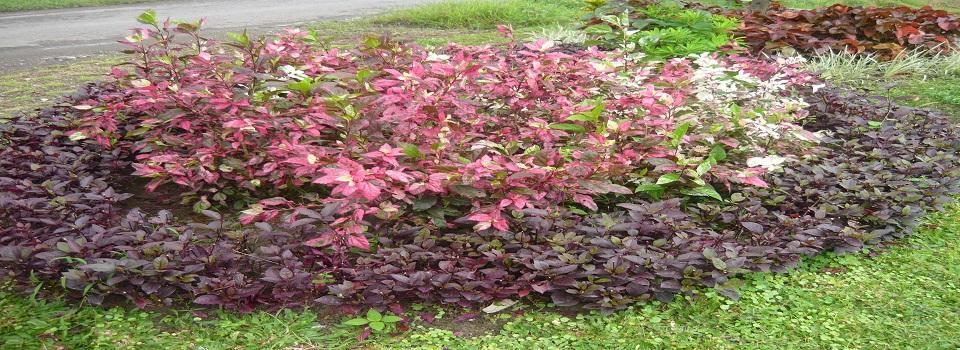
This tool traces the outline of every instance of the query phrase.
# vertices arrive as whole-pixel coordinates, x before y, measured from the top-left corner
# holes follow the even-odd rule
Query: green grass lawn
[[[339,317],[314,310],[240,315],[181,306],[165,310],[140,311],[128,307],[102,308],[85,306],[50,295],[35,296],[0,286],[0,349],[511,349],[960,349],[960,206],[953,205],[943,213],[931,215],[921,230],[885,249],[857,255],[838,256],[828,255],[811,259],[789,274],[749,274],[740,301],[732,301],[708,291],[702,297],[680,299],[670,304],[638,304],[614,315],[560,313],[543,304],[525,303],[498,314],[465,321],[456,319],[463,309],[425,307],[423,311],[435,313],[439,319],[431,325],[418,320],[419,310],[404,315],[414,320],[412,330],[395,336],[377,335],[363,342],[356,341],[357,330],[341,325]],[[489,28],[508,17],[523,33],[576,19],[558,15],[532,20],[517,13],[565,13],[572,10],[574,1],[553,2],[530,0],[509,2],[511,10],[501,10],[474,0],[470,11],[442,5],[399,12],[372,20],[320,24],[319,28],[338,44],[348,44],[359,36],[387,31],[431,46],[449,42],[482,43],[502,40]],[[94,79],[119,58],[109,57],[0,75],[0,115],[23,112],[51,103],[58,95],[72,91],[77,84]],[[884,89],[874,86],[876,92],[901,97],[904,103],[938,108],[960,116],[960,77],[947,76],[928,79],[914,74],[888,78],[897,85]]]
[[[139,3],[157,0],[0,0],[0,12],[7,12],[52,9],[78,7],[101,6],[110,5]]]

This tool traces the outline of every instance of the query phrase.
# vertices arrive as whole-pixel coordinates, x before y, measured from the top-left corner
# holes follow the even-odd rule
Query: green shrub
[[[663,3],[644,5],[635,5],[617,2],[599,6],[586,19],[585,31],[593,38],[586,43],[608,49],[620,49],[626,52],[641,52],[649,59],[663,59],[707,52],[717,51],[733,39],[730,33],[739,23],[734,19],[694,9],[685,9],[674,3]]]

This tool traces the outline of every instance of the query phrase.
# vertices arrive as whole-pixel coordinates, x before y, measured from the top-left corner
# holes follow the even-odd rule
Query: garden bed
[[[803,257],[827,251],[853,251],[907,234],[922,215],[945,204],[958,189],[957,129],[938,114],[838,90],[799,70],[797,61],[706,55],[662,63],[598,51],[559,51],[547,40],[494,47],[450,46],[436,52],[375,37],[354,51],[317,47],[311,33],[291,32],[273,42],[237,36],[234,43],[194,52],[193,39],[172,47],[164,44],[173,32],[147,16],[141,20],[157,26],[131,39],[131,46],[144,57],[133,70],[114,70],[114,82],[95,85],[36,118],[19,118],[2,128],[11,146],[0,153],[0,212],[8,223],[0,237],[0,260],[11,275],[64,281],[63,286],[94,303],[125,297],[140,306],[173,304],[182,299],[239,310],[331,304],[350,310],[420,302],[483,306],[503,300],[542,297],[558,306],[617,310],[638,301],[701,293],[706,286],[735,298],[738,275],[748,271],[785,271]],[[119,195],[132,173],[155,180],[146,187],[179,185],[194,210],[177,213],[129,210],[127,204],[161,197]],[[195,27],[178,27],[177,34],[201,40]],[[191,224],[197,212],[210,218]]]

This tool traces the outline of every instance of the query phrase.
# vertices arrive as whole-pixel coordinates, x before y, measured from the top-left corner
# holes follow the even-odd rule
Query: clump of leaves
[[[722,47],[731,43],[733,39],[731,32],[739,24],[735,19],[695,9],[685,9],[673,2],[651,3],[647,1],[615,1],[610,3],[595,6],[592,13],[588,14],[584,26],[585,32],[593,38],[585,43],[599,46],[606,49],[617,49],[627,52],[640,52],[648,59],[663,59],[717,51]]]
[[[954,50],[957,41],[960,37],[960,20],[953,14],[926,6],[918,9],[904,6],[896,7],[872,7],[850,6],[840,4],[808,10],[789,9],[775,3],[768,11],[756,12],[749,10],[731,10],[723,13],[742,18],[743,24],[737,29],[737,33],[751,50],[755,52],[779,49],[789,47],[797,51],[805,53],[827,50],[848,50],[852,52],[872,52],[884,59],[892,59],[905,50],[917,49],[943,51]]]
[[[355,327],[362,327],[363,330],[359,337],[362,340],[369,336],[371,330],[378,333],[387,332],[393,330],[402,319],[401,317],[390,314],[385,315],[374,309],[369,309],[364,317],[353,318],[344,322],[344,325]]]

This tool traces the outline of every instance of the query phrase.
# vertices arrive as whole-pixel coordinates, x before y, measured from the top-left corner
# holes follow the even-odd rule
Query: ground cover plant
[[[960,297],[960,287],[955,282],[960,276],[960,223],[957,206],[950,206],[945,214],[929,217],[921,231],[880,253],[821,257],[806,261],[795,271],[788,274],[757,274],[745,276],[741,299],[735,301],[711,292],[703,297],[678,300],[669,304],[649,303],[636,305],[615,314],[585,313],[573,315],[534,304],[520,303],[508,312],[462,320],[458,310],[428,308],[403,314],[412,330],[389,336],[374,336],[358,343],[354,326],[338,326],[339,321],[324,319],[316,311],[238,314],[225,312],[199,313],[195,310],[177,308],[175,313],[116,307],[109,308],[82,306],[47,295],[35,297],[0,288],[0,307],[6,314],[0,321],[0,343],[11,349],[33,348],[104,349],[162,348],[167,349],[347,349],[494,349],[577,348],[752,349],[893,348],[943,349],[955,347],[960,336],[956,312]],[[910,273],[903,273],[903,266],[910,266]]]
[[[906,49],[937,49],[945,51],[952,50],[956,44],[960,30],[960,22],[952,13],[927,7],[916,9],[903,6],[882,8],[837,5],[810,10],[792,10],[778,5],[765,13],[743,13],[743,25],[739,33],[754,51],[774,49],[788,46],[799,51],[808,52],[826,49],[877,52],[881,57],[890,58],[895,57]]]
[[[651,145],[637,144],[640,139],[615,140],[631,147],[659,147],[675,152],[665,157],[677,169],[651,164],[639,177],[610,177],[610,186],[622,186],[637,194],[618,193],[618,187],[605,193],[584,193],[592,201],[546,195],[529,201],[520,212],[511,207],[515,198],[496,197],[495,182],[475,182],[484,196],[439,184],[449,195],[470,200],[447,202],[440,198],[424,211],[402,201],[395,217],[378,217],[384,209],[379,198],[364,198],[368,188],[349,181],[316,184],[311,190],[332,194],[341,186],[344,191],[318,200],[302,192],[287,192],[282,184],[265,191],[257,186],[237,192],[234,184],[255,181],[234,176],[235,168],[214,157],[213,168],[200,165],[226,183],[204,181],[194,186],[179,180],[188,201],[214,221],[195,225],[163,213],[147,220],[136,210],[115,230],[118,216],[112,202],[121,201],[117,213],[123,213],[131,202],[103,189],[102,184],[130,182],[128,164],[155,161],[157,155],[194,155],[166,137],[151,140],[151,108],[166,110],[178,90],[194,92],[200,106],[214,106],[203,100],[205,91],[231,91],[256,97],[256,83],[248,84],[246,63],[258,51],[249,48],[268,43],[237,36],[233,45],[246,48],[250,58],[216,52],[209,58],[240,77],[236,81],[183,67],[179,72],[168,51],[187,52],[180,63],[204,56],[164,40],[170,34],[159,28],[149,34],[162,40],[145,48],[134,44],[143,55],[142,71],[114,72],[118,82],[89,88],[57,109],[44,113],[49,120],[33,124],[19,119],[6,135],[20,145],[40,144],[46,153],[57,154],[53,145],[64,141],[73,153],[111,151],[67,166],[45,168],[73,175],[94,172],[105,181],[81,177],[79,187],[95,187],[95,196],[73,194],[37,207],[47,195],[33,188],[27,196],[37,197],[13,204],[32,212],[15,219],[19,224],[52,225],[41,216],[67,214],[67,216],[88,209],[103,231],[93,226],[86,235],[98,240],[110,235],[118,241],[88,245],[84,238],[79,253],[66,241],[67,252],[39,255],[29,249],[54,245],[64,231],[52,233],[48,241],[33,230],[13,239],[46,240],[42,245],[18,244],[6,260],[30,261],[49,269],[42,279],[67,272],[65,284],[99,303],[104,296],[125,294],[141,305],[173,302],[171,298],[198,297],[195,301],[249,311],[255,305],[301,306],[318,297],[320,302],[350,305],[358,302],[398,310],[395,302],[423,297],[425,300],[483,306],[494,301],[544,293],[557,306],[576,303],[605,310],[623,308],[632,300],[668,299],[680,290],[689,294],[703,294],[698,286],[713,286],[731,297],[738,281],[727,277],[745,270],[782,269],[791,266],[800,256],[825,250],[847,251],[897,236],[910,229],[912,221],[956,191],[953,128],[940,115],[898,107],[885,100],[866,100],[819,86],[820,83],[797,71],[795,62],[771,63],[747,58],[698,57],[664,64],[640,64],[594,51],[585,55],[547,47],[550,42],[514,43],[508,48],[445,47],[432,52],[385,39],[368,40],[362,49],[344,53],[345,62],[362,61],[344,77],[324,76],[284,59],[253,67],[265,90],[274,93],[263,107],[277,115],[296,115],[283,102],[310,95],[323,101],[320,109],[346,121],[348,104],[360,120],[383,115],[376,104],[332,103],[331,85],[357,95],[348,97],[363,100],[362,92],[377,95],[376,81],[416,78],[416,85],[429,80],[417,75],[415,68],[384,74],[383,57],[398,65],[429,68],[466,57],[480,63],[484,55],[511,57],[497,67],[524,67],[523,60],[508,53],[518,50],[519,56],[555,55],[549,82],[588,66],[607,79],[582,86],[590,90],[590,101],[559,106],[560,112],[546,113],[548,132],[564,132],[555,139],[535,138],[574,148],[597,145],[574,136],[610,138],[620,130],[600,122],[614,120],[610,114],[635,119],[641,115],[663,125]],[[350,231],[335,234],[303,228],[311,222],[299,224],[268,219],[301,214],[311,220],[334,222],[346,215],[361,227],[362,237]],[[432,147],[400,147],[395,162],[407,169],[438,170],[422,163],[421,159],[443,153]],[[360,130],[356,142],[336,151],[341,155],[368,155],[378,137],[390,140],[393,135],[369,135]],[[520,140],[515,151],[489,151],[493,146],[450,153],[469,160],[491,154],[515,162],[528,140]],[[629,91],[652,81],[653,92],[670,91],[654,100],[637,102],[632,112],[616,105],[631,98]],[[465,84],[450,84],[450,95],[470,102],[493,119],[503,111],[483,108],[488,100],[473,101]],[[300,42],[315,46],[311,33],[290,33],[293,44],[280,46],[292,58],[315,52],[300,49]],[[484,222],[469,211],[508,202],[501,218]],[[243,142],[258,145],[254,132],[271,135],[272,129],[289,127],[251,123],[253,131],[240,129]],[[138,260],[163,246],[160,260],[164,282]],[[666,104],[677,92],[684,102],[676,105],[677,114],[660,116],[649,107]],[[900,172],[883,169],[887,158],[906,164],[922,153],[919,165]],[[174,129],[179,138],[230,134],[220,131]],[[178,170],[161,162],[158,181],[178,182]],[[398,87],[412,95],[436,96],[436,87]],[[561,166],[591,161],[565,155],[562,146],[555,157]],[[138,289],[145,279],[152,286],[177,285],[152,295]],[[404,230],[383,231],[383,221],[396,220]],[[149,88],[171,81],[174,94]],[[578,181],[569,188],[591,190],[595,183]],[[53,182],[39,185],[59,191],[72,185]],[[419,100],[427,114],[444,109]],[[769,110],[779,110],[777,119],[757,120]],[[442,286],[428,283],[434,277],[451,278]],[[71,214],[60,208],[59,200],[74,204]],[[545,206],[557,207],[544,215],[531,210]],[[789,136],[774,143],[767,131]],[[749,171],[724,175],[724,171],[739,166]],[[190,25],[178,29],[189,37],[196,32]],[[342,212],[343,203],[367,205]],[[504,108],[524,116],[531,108]],[[760,95],[750,90],[759,84],[769,90]],[[230,158],[263,162],[241,153]],[[440,216],[429,211],[440,204],[446,209]],[[326,149],[343,147],[338,143],[319,143]],[[483,125],[480,131],[498,130],[499,125]],[[246,211],[238,223],[230,212]],[[230,115],[252,113],[241,106]],[[705,126],[699,122],[720,119],[722,123]],[[361,175],[372,173],[361,159]],[[448,136],[449,145],[468,143]],[[293,204],[274,205],[280,196]],[[160,67],[167,70],[153,76],[149,70]],[[315,267],[342,265],[328,272]],[[521,105],[529,90],[515,97]],[[509,279],[532,274],[534,280]],[[535,98],[548,102],[556,98],[541,95]],[[173,267],[184,263],[196,272]],[[114,258],[95,251],[113,250]],[[274,244],[284,251],[262,250]],[[81,228],[89,221],[80,220],[72,223]],[[197,142],[205,148],[218,142]],[[766,230],[786,225],[787,231]],[[319,238],[311,247],[301,243]],[[16,191],[33,186],[23,182]]]

